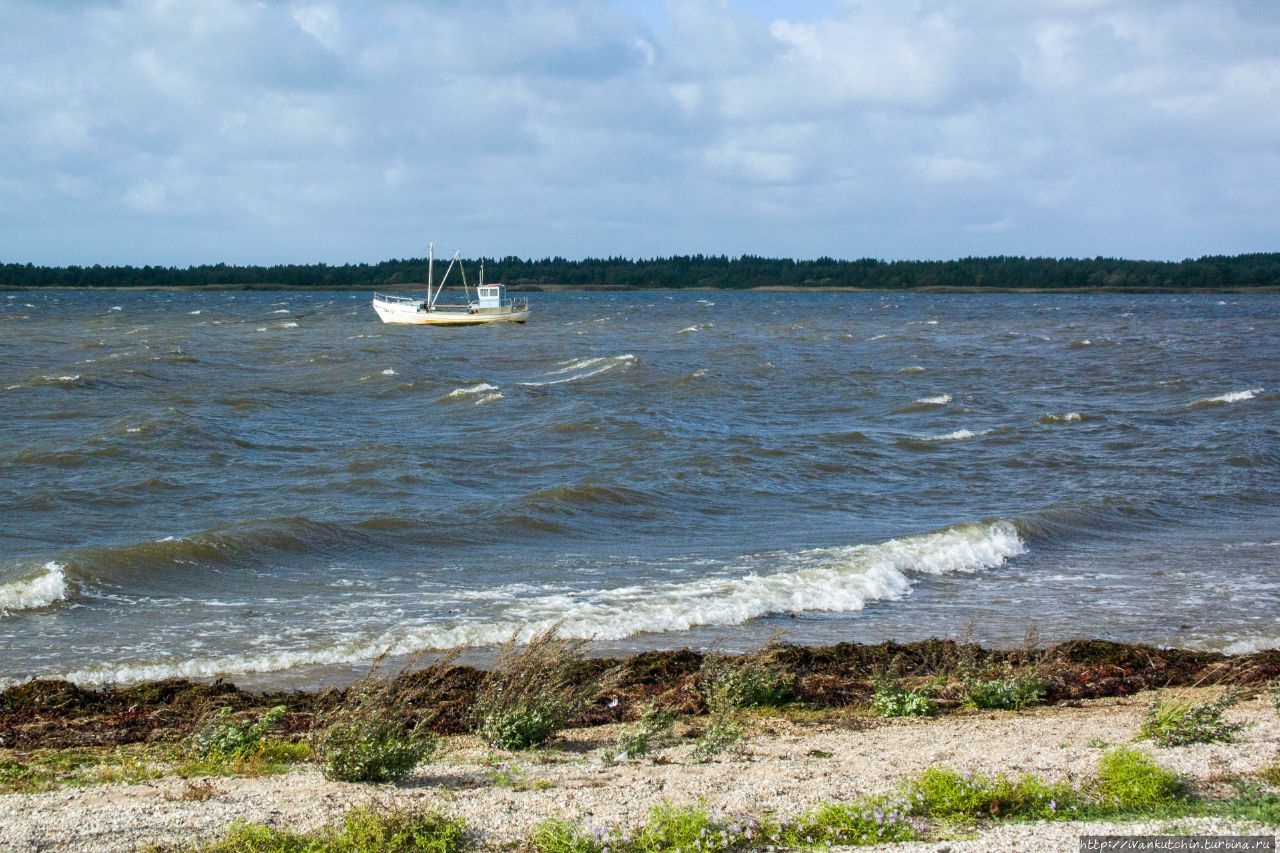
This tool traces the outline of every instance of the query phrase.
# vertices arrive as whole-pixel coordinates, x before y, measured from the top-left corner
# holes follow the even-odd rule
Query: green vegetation
[[[584,661],[588,642],[558,637],[555,626],[521,645],[514,640],[502,645],[494,668],[487,673],[470,713],[471,727],[493,746],[509,750],[521,750],[544,743],[567,726],[570,719],[585,707],[601,686],[599,678],[585,675]]]
[[[1162,700],[1150,707],[1146,719],[1140,729],[1139,737],[1149,739],[1162,747],[1173,747],[1199,743],[1232,742],[1238,732],[1244,728],[1243,724],[1226,722],[1222,714],[1240,700],[1236,693],[1226,692],[1216,699],[1196,702],[1191,700]]]
[[[419,763],[431,759],[443,741],[427,728],[428,717],[412,718],[413,696],[401,694],[394,680],[382,678],[375,672],[353,685],[332,709],[319,715],[311,733],[310,742],[326,777],[340,781],[377,783],[403,781]]]
[[[634,725],[623,728],[618,737],[616,752],[606,753],[606,760],[611,762],[620,753],[630,760],[647,756],[653,747],[663,739],[674,728],[675,714],[654,704],[651,704],[644,709],[639,719]]]
[[[1118,748],[1104,754],[1100,760],[1096,788],[1101,807],[1123,810],[1156,810],[1184,799],[1187,793],[1184,785],[1177,775],[1160,767],[1146,754],[1131,748]]]
[[[697,683],[708,713],[706,729],[696,743],[693,755],[696,761],[705,762],[736,747],[746,734],[740,712],[750,708],[778,707],[787,703],[792,695],[792,679],[768,663],[769,649],[762,652],[737,658],[707,657]]]
[[[131,746],[106,749],[84,748],[61,750],[38,750],[20,757],[0,758],[0,794],[15,793],[36,793],[69,786],[73,787],[114,782],[139,783],[163,776],[163,762],[158,750],[150,747]]]
[[[860,846],[918,840],[922,834],[922,821],[912,817],[913,805],[905,798],[885,797],[872,797],[859,802],[842,804],[830,803],[818,807],[779,834],[788,846]]]
[[[238,824],[224,840],[201,848],[206,853],[457,853],[471,847],[464,822],[433,813],[418,813],[396,810],[355,809],[348,814],[341,827],[310,834],[303,834],[257,825]]]
[[[894,717],[918,717],[931,716],[937,713],[938,709],[937,705],[930,696],[932,686],[916,690],[904,688],[891,675],[880,675],[875,680],[875,690],[872,702],[872,711],[876,716],[889,718]]]
[[[1060,817],[1078,807],[1081,796],[1067,784],[1052,784],[1032,775],[1010,777],[1002,775],[984,776],[941,768],[929,768],[906,786],[907,798],[920,815],[951,822],[964,821],[986,818],[994,819],[1011,818],[1046,820]]]
[[[1044,683],[1033,670],[1027,669],[1015,671],[1007,667],[1003,677],[991,678],[966,678],[963,682],[963,702],[969,707],[991,710],[1020,710],[1043,701],[1045,694]]]
[[[569,260],[560,257],[528,260],[512,257],[483,259],[490,279],[514,286],[558,285],[650,289],[683,288],[823,287],[887,289],[950,287],[988,289],[1078,289],[1117,288],[1174,290],[1267,287],[1280,286],[1280,253],[1256,253],[1233,256],[1207,256],[1175,262],[1125,260],[1113,258],[1071,259],[1009,257],[1005,256],[938,261],[837,260],[829,257],[805,260],[697,255],[635,260],[621,258]],[[0,287],[171,287],[288,288],[407,287],[426,279],[426,258],[414,258],[373,264],[242,266],[219,264],[187,267],[40,267],[30,264],[0,264]],[[481,258],[465,262],[473,267]]]

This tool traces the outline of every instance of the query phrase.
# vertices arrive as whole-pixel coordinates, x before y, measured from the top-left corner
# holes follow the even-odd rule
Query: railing
[[[422,300],[418,298],[400,296],[394,295],[381,294],[375,292],[373,296],[374,300],[391,303],[417,306]]]

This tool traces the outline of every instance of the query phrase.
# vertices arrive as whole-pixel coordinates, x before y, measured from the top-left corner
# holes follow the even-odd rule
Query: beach
[[[568,730],[547,748],[529,753],[503,753],[468,735],[452,736],[445,751],[398,786],[330,782],[313,768],[258,778],[183,779],[169,776],[132,785],[112,784],[0,797],[0,849],[66,853],[132,851],[148,845],[180,845],[218,839],[236,820],[307,832],[338,821],[350,808],[365,805],[435,810],[464,819],[482,848],[505,848],[526,839],[533,825],[547,819],[565,819],[598,829],[639,825],[655,805],[700,805],[710,810],[792,818],[819,804],[889,791],[930,766],[985,774],[1034,774],[1050,780],[1078,783],[1088,778],[1106,749],[1131,744],[1186,779],[1202,797],[1220,796],[1280,758],[1280,718],[1266,695],[1245,700],[1228,711],[1228,719],[1245,724],[1236,742],[1159,749],[1135,738],[1150,703],[1173,692],[1148,691],[1133,696],[1099,699],[1013,712],[961,712],[930,719],[876,720],[865,715],[834,713],[810,720],[755,714],[739,751],[702,764],[692,761],[689,739],[681,738],[644,759],[607,764],[601,757],[617,738],[617,724]],[[1275,834],[1280,828],[1211,817],[1124,823],[993,823],[957,829],[953,838],[875,847],[900,851],[973,851],[1074,850],[1083,834]]]

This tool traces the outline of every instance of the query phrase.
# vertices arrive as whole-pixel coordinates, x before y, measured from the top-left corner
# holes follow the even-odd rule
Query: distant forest
[[[1073,259],[994,257],[939,261],[836,260],[831,258],[800,260],[699,255],[640,260],[619,258],[572,260],[560,258],[527,261],[519,258],[485,259],[487,281],[502,281],[514,288],[565,286],[580,288],[655,289],[702,288],[745,289],[761,287],[896,289],[929,288],[998,289],[1102,289],[1175,290],[1280,287],[1280,253],[1257,253],[1234,256],[1209,256],[1175,262],[1139,261],[1107,258]],[[157,266],[132,267],[92,266],[47,267],[13,263],[0,265],[0,288],[77,287],[194,287],[240,289],[310,288],[316,289],[371,288],[411,288],[425,280],[428,262],[423,258],[337,266],[324,264],[259,266],[206,265],[183,268]],[[473,284],[478,259],[466,262],[469,283]],[[437,263],[437,277],[445,266]],[[456,274],[448,283],[459,284]]]

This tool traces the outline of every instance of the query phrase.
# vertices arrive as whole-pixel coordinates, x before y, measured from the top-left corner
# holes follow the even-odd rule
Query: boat
[[[444,326],[462,326],[504,322],[525,323],[530,313],[527,298],[509,298],[505,284],[484,283],[484,268],[481,262],[476,300],[471,300],[466,277],[456,251],[438,287],[434,282],[434,244],[429,244],[426,299],[375,293],[372,302],[373,307],[383,323]],[[462,280],[464,302],[455,304],[439,303],[439,297],[456,264]]]

